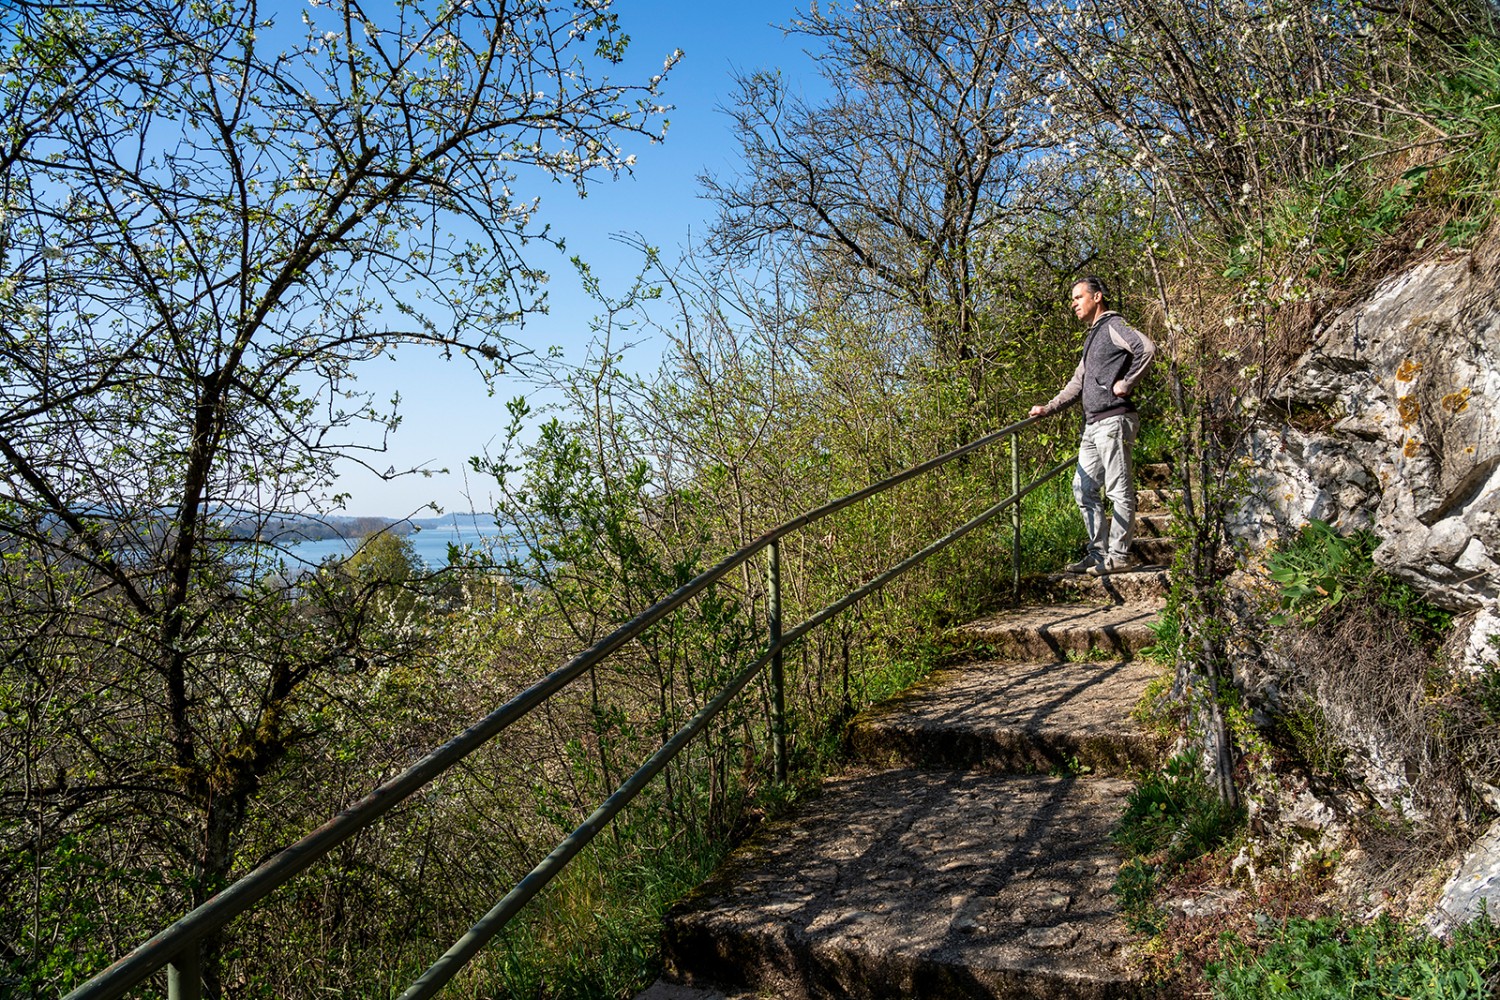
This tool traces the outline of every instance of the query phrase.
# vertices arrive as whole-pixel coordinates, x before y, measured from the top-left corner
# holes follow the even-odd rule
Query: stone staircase
[[[1036,588],[1049,603],[1006,611],[956,629],[955,639],[973,658],[961,666],[940,670],[898,697],[856,716],[848,730],[854,764],[790,817],[767,825],[665,919],[663,978],[636,1000],[743,1000],[750,998],[1111,998],[1143,995],[1129,960],[1133,944],[1110,891],[1121,860],[1108,838],[1132,786],[1127,776],[1152,765],[1158,750],[1128,717],[1156,669],[1133,658],[1153,638],[1148,628],[1167,591],[1167,570],[1158,564],[1106,578],[1055,575]],[[1164,564],[1171,556],[1159,516],[1143,516],[1137,554]],[[1142,511],[1160,507],[1160,494],[1142,491]]]

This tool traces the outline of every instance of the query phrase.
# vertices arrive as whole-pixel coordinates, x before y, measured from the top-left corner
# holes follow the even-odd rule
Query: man
[[[1139,428],[1139,415],[1128,397],[1152,361],[1156,348],[1150,339],[1125,323],[1118,313],[1105,308],[1106,287],[1098,277],[1084,276],[1072,285],[1071,302],[1076,316],[1088,326],[1081,359],[1071,379],[1053,399],[1028,411],[1032,417],[1052,414],[1081,399],[1085,420],[1073,487],[1088,537],[1088,556],[1066,567],[1067,572],[1103,575],[1130,567],[1136,507],[1132,450]],[[1113,508],[1113,519],[1105,519],[1101,485]]]

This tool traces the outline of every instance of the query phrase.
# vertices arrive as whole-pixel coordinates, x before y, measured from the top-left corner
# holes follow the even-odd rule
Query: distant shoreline
[[[424,518],[393,518],[378,516],[333,515],[318,517],[299,516],[285,517],[266,515],[231,517],[225,519],[231,538],[288,544],[336,540],[353,541],[378,533],[387,532],[400,536],[408,536],[422,530],[453,529],[481,534],[495,534],[498,529],[493,515],[464,512]]]

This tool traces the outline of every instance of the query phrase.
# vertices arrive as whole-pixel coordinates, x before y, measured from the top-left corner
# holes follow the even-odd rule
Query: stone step
[[[1154,488],[1171,488],[1174,484],[1174,468],[1172,464],[1167,462],[1158,462],[1135,465],[1136,481],[1142,485]]]
[[[1088,574],[1057,573],[1035,576],[1023,580],[1023,589],[1036,600],[1122,604],[1159,605],[1165,602],[1171,588],[1171,575],[1166,565],[1144,566],[1098,578]]]
[[[1131,554],[1143,566],[1170,566],[1176,551],[1175,539],[1159,537],[1136,537],[1132,543]]]
[[[1140,489],[1137,493],[1137,514],[1141,514],[1170,512],[1170,503],[1176,494],[1176,490],[1160,489]]]
[[[1170,531],[1172,518],[1169,512],[1159,512],[1143,513],[1138,512],[1136,522],[1136,539],[1168,537]]]
[[[664,978],[672,983],[706,989],[725,982],[788,1000],[837,997],[870,1000],[973,998],[1125,998],[1145,995],[1128,961],[1134,940],[1120,920],[1110,888],[1121,861],[1108,837],[1131,785],[1118,779],[1002,775],[981,771],[895,770],[834,777],[792,819],[771,823],[734,854],[713,878],[670,912],[664,926]]]
[[[1058,662],[1070,659],[1127,660],[1156,640],[1149,626],[1159,610],[1155,605],[1125,604],[1105,607],[1081,605],[1043,605],[1013,608],[950,630],[949,636],[956,643],[986,650],[984,658]]]
[[[1160,667],[1140,662],[1022,664],[990,661],[941,670],[894,698],[858,714],[848,728],[849,745],[857,757],[869,765],[883,767],[974,767],[1015,772],[1040,772],[1131,774],[1153,766],[1158,748],[1150,737],[1126,721]]]

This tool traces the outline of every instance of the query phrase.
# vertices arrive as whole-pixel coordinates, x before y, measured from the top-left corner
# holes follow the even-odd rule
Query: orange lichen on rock
[[[1411,458],[1415,457],[1422,443],[1416,438],[1409,438],[1406,443],[1403,449],[1403,455],[1407,458]]]
[[[1421,414],[1421,405],[1415,396],[1409,395],[1398,398],[1398,411],[1403,425],[1409,425],[1418,419]]]
[[[1398,381],[1405,382],[1409,382],[1413,380],[1423,367],[1422,363],[1409,358],[1404,360],[1398,368],[1395,376]]]
[[[1464,412],[1468,407],[1468,402],[1470,395],[1470,389],[1466,387],[1458,391],[1444,396],[1440,402],[1443,409],[1454,415]]]

